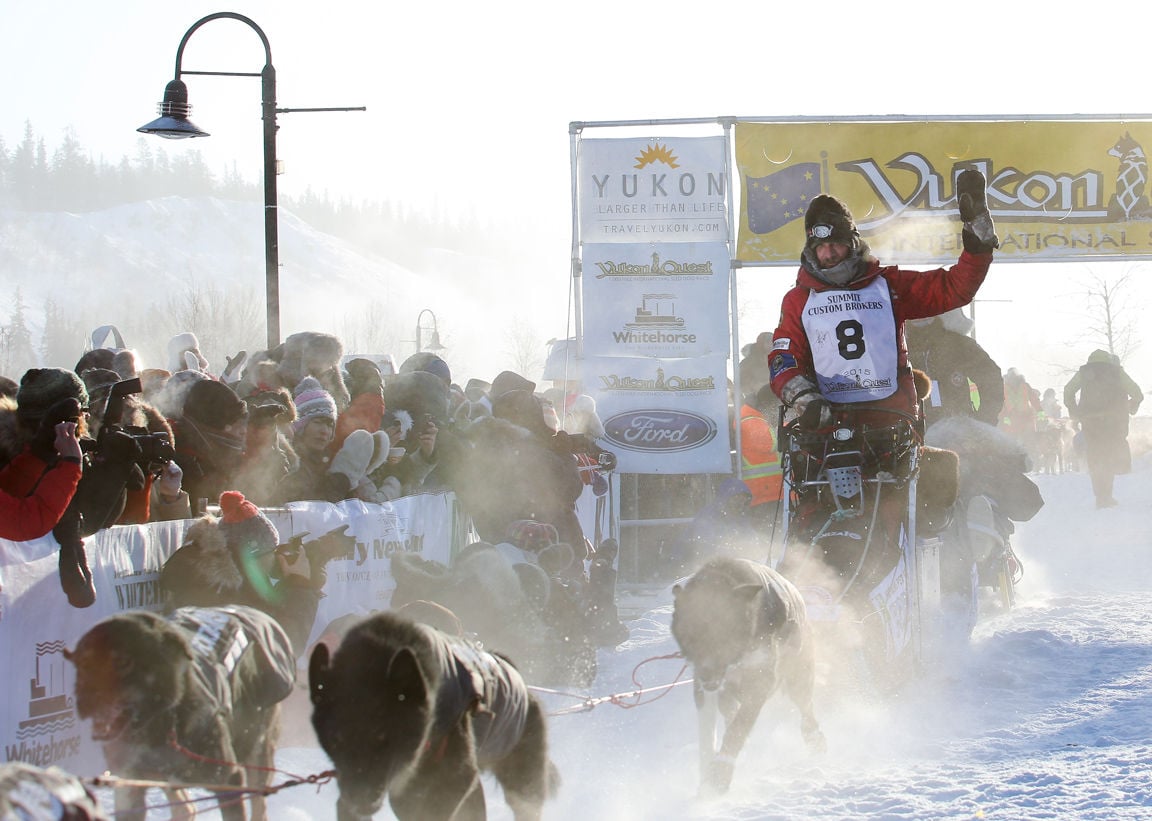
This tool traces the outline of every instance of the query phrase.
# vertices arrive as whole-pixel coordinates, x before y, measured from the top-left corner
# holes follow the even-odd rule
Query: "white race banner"
[[[729,182],[725,168],[725,142],[723,137],[676,137],[668,138],[581,139],[578,145],[578,185],[582,241],[616,243],[727,241],[728,235],[727,200]]]
[[[80,775],[96,775],[105,769],[102,752],[90,738],[90,729],[75,715],[74,669],[62,656],[97,621],[122,611],[134,609],[160,610],[162,603],[157,577],[164,562],[179,546],[193,519],[104,529],[84,541],[97,592],[96,604],[83,610],[69,606],[60,587],[57,568],[58,545],[51,536],[21,543],[0,540],[0,650],[5,688],[0,703],[0,739],[4,753],[2,761],[23,761],[44,767],[55,764]],[[301,655],[305,667],[310,647],[337,619],[387,608],[395,585],[390,572],[390,556],[399,551],[417,552],[426,558],[449,563],[462,532],[453,493],[406,496],[388,504],[302,502],[264,511],[276,526],[282,542],[301,532],[311,533],[304,542],[345,524],[356,541],[354,555],[329,561],[327,582],[306,652]]]
[[[730,473],[732,468],[729,426],[726,355],[716,354],[704,357],[669,359],[615,357],[590,357],[584,360],[585,389],[594,398],[605,429],[605,447],[618,455],[618,471],[626,473],[654,474]]]
[[[581,282],[584,306],[584,352],[586,356],[643,356],[673,358],[696,357],[729,351],[729,254],[726,242],[645,245],[611,244],[584,245]]]

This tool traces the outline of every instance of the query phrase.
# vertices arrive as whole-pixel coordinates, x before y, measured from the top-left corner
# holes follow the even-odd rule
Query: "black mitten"
[[[87,563],[83,540],[79,537],[83,527],[81,514],[77,510],[69,508],[52,531],[60,546],[59,561],[59,575],[61,586],[70,604],[78,608],[87,608],[96,602],[96,595],[91,573]]]
[[[811,400],[797,420],[797,425],[803,430],[816,430],[828,426],[831,422],[831,407],[827,400],[819,397]]]
[[[987,206],[986,191],[986,182],[982,173],[973,169],[966,169],[959,174],[956,184],[957,200],[960,217],[964,225],[962,238],[965,250],[971,253],[989,253],[1000,246],[994,224]]]

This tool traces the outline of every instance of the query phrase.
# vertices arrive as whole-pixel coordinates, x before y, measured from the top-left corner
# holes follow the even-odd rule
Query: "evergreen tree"
[[[37,366],[37,358],[32,343],[31,334],[25,323],[25,308],[21,291],[18,287],[14,293],[14,301],[13,310],[9,322],[4,328],[3,338],[0,342],[0,372],[11,375],[16,379],[28,369]]]

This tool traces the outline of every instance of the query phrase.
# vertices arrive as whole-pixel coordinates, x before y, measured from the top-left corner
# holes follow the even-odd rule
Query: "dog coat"
[[[423,625],[419,625],[427,635],[438,657],[443,677],[436,691],[435,717],[432,733],[433,740],[442,736],[469,710],[473,710],[472,724],[478,756],[482,759],[499,759],[508,754],[523,735],[529,709],[529,692],[518,670],[505,659],[477,648],[465,640],[445,634]]]
[[[291,693],[295,678],[296,666],[292,646],[285,632],[273,618],[254,608],[235,605],[225,607],[209,608],[186,607],[175,610],[168,620],[187,632],[194,658],[193,668],[203,691],[224,715],[232,715],[234,693],[241,688],[260,706],[270,706],[280,702]]]

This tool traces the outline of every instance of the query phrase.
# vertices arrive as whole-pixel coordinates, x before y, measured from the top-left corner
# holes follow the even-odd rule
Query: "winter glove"
[[[351,488],[357,487],[366,474],[368,466],[374,456],[374,441],[371,433],[363,429],[356,429],[349,434],[340,450],[332,460],[329,473],[340,474],[347,478]]]
[[[960,216],[963,223],[962,239],[965,250],[971,253],[989,253],[1000,246],[994,224],[987,206],[986,193],[986,182],[982,173],[973,169],[966,169],[960,173],[956,181],[957,199]]]
[[[169,461],[161,471],[157,483],[158,490],[161,501],[170,502],[178,499],[182,489],[182,481],[183,471],[175,461]]]
[[[247,350],[240,350],[234,357],[226,357],[226,366],[220,376],[220,381],[230,385],[236,383],[239,379],[239,372],[247,358]]]
[[[375,472],[378,468],[388,460],[389,455],[391,448],[391,441],[389,436],[383,431],[372,432],[373,446],[372,456],[368,463],[365,474],[370,475]]]
[[[804,409],[797,418],[797,424],[800,429],[812,431],[827,427],[832,423],[831,407],[827,400],[819,396],[804,398],[810,400],[804,403]]]
[[[84,546],[81,536],[83,525],[82,514],[71,506],[53,529],[53,534],[60,546],[58,570],[61,586],[71,606],[83,609],[94,604],[96,600],[96,595],[91,572],[87,564]]]
[[[830,425],[832,421],[831,406],[822,396],[813,382],[805,376],[796,376],[785,383],[781,391],[781,398],[790,410],[799,427],[806,430],[813,430]]]

